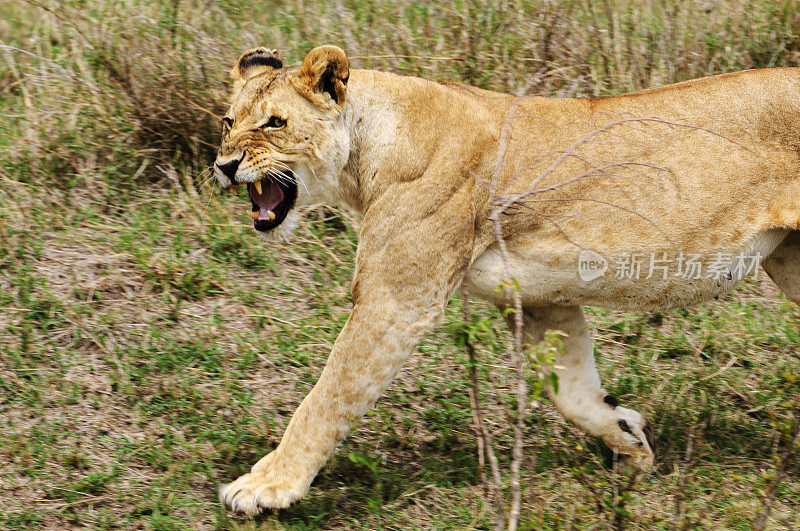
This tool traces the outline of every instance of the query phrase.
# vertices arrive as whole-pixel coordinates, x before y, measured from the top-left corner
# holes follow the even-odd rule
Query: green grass
[[[184,192],[171,192],[144,205],[133,200],[125,218],[103,220],[103,231],[87,230],[83,221],[46,231],[19,228],[24,235],[10,248],[5,246],[2,378],[5,428],[0,438],[7,503],[0,517],[5,528],[26,528],[39,525],[144,526],[161,529],[197,525],[229,527],[248,521],[229,517],[216,502],[215,487],[243,472],[268,449],[274,447],[295,406],[312,385],[349,310],[348,281],[352,273],[355,236],[346,219],[326,210],[338,223],[322,222],[310,215],[296,242],[281,248],[263,246],[244,226],[219,224],[213,233],[192,231],[180,220],[165,228],[161,220],[175,202],[188,201]],[[780,413],[787,374],[797,374],[798,308],[777,296],[764,276],[725,300],[693,309],[658,314],[624,314],[592,309],[600,372],[609,391],[648,415],[660,431],[659,466],[633,496],[637,525],[668,527],[676,484],[690,424],[705,425],[686,491],[692,510],[725,528],[746,527],[765,485],[761,470],[770,470],[775,434],[769,411]],[[315,482],[307,499],[286,511],[258,519],[258,525],[293,527],[481,527],[490,525],[477,476],[476,442],[472,433],[464,354],[453,345],[446,327],[460,318],[459,302],[452,303],[444,326],[428,338],[380,403],[356,428]],[[605,476],[596,445],[591,440],[574,449],[581,440],[546,403],[534,411],[527,434],[524,482],[525,519],[533,527],[564,527],[568,520],[583,527],[597,521],[600,513],[571,471],[574,466],[599,481]],[[510,445],[507,414],[512,375],[504,346],[508,340],[496,311],[480,308],[476,317],[489,320],[491,333],[480,346],[485,402],[499,428],[499,449]],[[773,525],[791,527],[800,490],[796,472],[791,473],[780,490]],[[209,201],[235,218],[241,199],[208,195],[197,203]],[[219,255],[208,242],[232,242]],[[100,207],[89,207],[86,220]]]
[[[47,59],[11,52],[0,55],[0,492],[0,527],[7,529],[86,527],[171,529],[490,528],[492,522],[478,476],[477,443],[472,431],[465,353],[454,345],[450,331],[461,320],[460,301],[451,302],[443,325],[426,339],[375,408],[357,424],[299,505],[254,519],[229,516],[216,500],[217,485],[234,479],[277,443],[296,406],[316,380],[351,307],[349,290],[359,218],[335,209],[310,209],[294,241],[280,246],[265,246],[244,220],[245,198],[217,193],[207,171],[219,132],[215,120],[176,93],[214,113],[224,109],[226,70],[244,48],[258,44],[276,45],[294,63],[314,44],[339,43],[353,56],[393,54],[406,57],[356,59],[353,64],[510,90],[544,66],[548,73],[534,90],[549,95],[609,94],[738,68],[799,64],[800,18],[795,2],[729,0],[701,9],[693,2],[536,2],[507,9],[467,1],[433,9],[407,2],[344,1],[344,11],[323,3],[278,2],[266,13],[261,4],[235,0],[224,10],[195,3],[94,0],[61,3],[53,13],[20,1],[0,5],[1,41]],[[750,529],[783,447],[778,444],[798,394],[800,313],[763,274],[733,294],[698,308],[653,314],[629,314],[589,308],[600,374],[608,390],[649,417],[659,436],[658,467],[628,494],[629,528],[669,529],[679,502],[700,528]],[[546,400],[534,409],[527,429],[523,470],[523,523],[529,528],[602,528],[613,511],[613,487],[600,445],[567,426]],[[483,402],[504,467],[512,444],[513,369],[506,349],[510,339],[497,311],[475,303],[472,318],[488,322],[488,332],[479,344]],[[800,471],[793,462],[778,491],[769,524],[772,529],[799,527]],[[692,460],[684,458],[691,438]]]

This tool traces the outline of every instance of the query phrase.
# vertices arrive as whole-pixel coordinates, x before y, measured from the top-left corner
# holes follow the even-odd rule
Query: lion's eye
[[[233,119],[228,117],[223,117],[222,119],[223,127],[223,131],[225,132],[229,131],[232,127],[233,123]]]
[[[272,116],[262,127],[264,129],[278,129],[284,127],[287,123],[285,119],[276,116]]]

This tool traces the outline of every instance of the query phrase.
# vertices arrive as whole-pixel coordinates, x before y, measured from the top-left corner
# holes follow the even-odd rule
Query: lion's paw
[[[622,407],[615,407],[615,412],[617,427],[622,433],[615,439],[624,441],[617,449],[620,455],[621,461],[624,468],[631,468],[640,472],[645,472],[653,466],[655,458],[655,439],[651,426],[641,414],[634,410]]]
[[[307,491],[309,486],[307,482],[292,481],[276,477],[274,473],[259,470],[243,475],[231,483],[220,487],[219,496],[222,503],[234,512],[250,515],[255,515],[265,509],[276,509],[289,507],[292,503],[303,497]]]

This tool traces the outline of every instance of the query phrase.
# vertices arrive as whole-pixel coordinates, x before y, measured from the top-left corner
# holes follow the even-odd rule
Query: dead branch
[[[502,204],[507,208],[512,204],[533,195],[557,189],[577,181],[593,176],[597,173],[613,167],[642,166],[666,172],[670,169],[650,164],[633,161],[626,161],[611,163],[598,167],[593,168],[582,174],[557,184],[542,188],[536,188],[546,177],[554,172],[566,160],[574,155],[578,149],[599,135],[606,132],[615,127],[633,123],[654,123],[708,132],[717,136],[722,136],[706,128],[655,118],[628,118],[609,123],[586,134],[559,155],[548,168],[543,171],[533,180],[525,191],[508,197]],[[499,180],[499,169],[496,168],[492,186],[496,187]],[[501,135],[502,154],[504,155],[506,147],[502,146],[503,136]],[[737,145],[736,141],[725,139]]]
[[[775,476],[764,496],[764,505],[753,525],[753,530],[760,531],[765,528],[767,520],[774,504],[778,489],[784,478],[791,461],[795,454],[797,447],[800,442],[800,420],[795,419],[788,441],[788,447],[775,468]]]
[[[515,427],[515,437],[510,468],[511,474],[510,482],[512,502],[508,522],[508,530],[515,531],[519,524],[521,501],[520,468],[523,455],[523,443],[528,389],[525,371],[525,359],[523,347],[523,317],[522,300],[511,270],[509,254],[502,232],[501,217],[502,212],[498,207],[497,187],[504,162],[513,120],[518,106],[528,88],[534,80],[532,78],[518,93],[508,112],[507,117],[502,129],[498,150],[498,157],[492,180],[492,187],[490,191],[492,210],[490,218],[494,227],[495,236],[499,245],[506,275],[513,289],[514,317],[514,357],[517,380],[516,384],[517,416]]]
[[[459,162],[462,167],[489,191],[490,219],[503,264],[506,280],[503,288],[511,290],[511,306],[514,340],[513,354],[516,372],[517,415],[514,430],[514,442],[510,467],[510,485],[511,505],[508,516],[508,530],[516,530],[519,524],[521,501],[520,468],[523,456],[524,432],[527,414],[528,385],[525,377],[524,318],[521,294],[512,269],[509,252],[504,238],[502,219],[504,215],[513,215],[512,209],[522,206],[561,229],[557,222],[533,207],[534,203],[577,201],[588,201],[617,208],[653,223],[650,219],[626,207],[598,199],[583,197],[549,198],[536,196],[559,190],[579,181],[591,179],[629,179],[630,176],[614,173],[615,169],[641,168],[667,174],[672,171],[667,167],[634,160],[613,162],[593,161],[577,151],[584,145],[595,142],[598,136],[606,133],[615,134],[612,130],[619,127],[630,127],[641,134],[645,132],[634,125],[658,124],[706,132],[725,138],[705,128],[654,118],[622,118],[590,131],[564,150],[552,151],[535,159],[516,172],[509,182],[514,182],[519,175],[550,156],[555,156],[553,162],[533,179],[524,191],[510,194],[502,194],[499,189],[507,152],[513,131],[512,122],[517,118],[528,115],[517,114],[517,110],[532,80],[519,91],[510,106],[503,124],[498,145],[497,161],[490,180],[479,177],[470,169]],[[626,497],[635,489],[636,475],[632,476],[625,484],[619,484],[615,470],[610,478],[613,491],[613,516],[611,526],[620,530],[624,525]],[[473,351],[467,348],[470,356],[472,385],[471,399],[479,441],[492,465],[492,450],[478,409],[477,394],[477,375],[474,371]],[[566,161],[575,159],[586,165],[585,171],[556,183],[543,185],[544,180],[553,173]],[[493,467],[493,493],[498,505],[498,521],[502,527],[502,484]],[[602,501],[600,493],[594,492],[598,502]],[[567,233],[560,231],[571,243]]]
[[[496,518],[495,529],[499,530],[503,529],[505,522],[505,516],[503,492],[503,484],[498,463],[492,442],[484,423],[479,400],[479,377],[477,371],[477,354],[468,334],[465,340],[465,346],[468,356],[468,367],[471,385],[469,393],[473,416],[473,431],[475,432],[478,444],[479,475],[485,491],[491,491],[496,507]],[[469,317],[468,298],[467,294],[462,289],[462,316],[465,323],[470,321]],[[485,474],[485,463],[484,456],[488,459],[493,482],[488,481]],[[492,509],[492,505],[489,501],[490,509]]]

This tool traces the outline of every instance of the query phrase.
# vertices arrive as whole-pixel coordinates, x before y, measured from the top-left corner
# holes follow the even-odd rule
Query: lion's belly
[[[622,253],[610,256],[594,254],[567,245],[554,252],[556,247],[531,243],[509,247],[511,272],[519,287],[524,305],[588,305],[628,311],[666,309],[689,306],[730,291],[746,278],[758,273],[758,264],[768,256],[789,232],[784,230],[773,230],[761,234],[739,249],[715,250],[699,257],[691,253]],[[468,294],[501,304],[509,302],[509,288],[498,290],[499,286],[509,279],[498,248],[495,244],[476,258],[467,273],[463,285]]]

